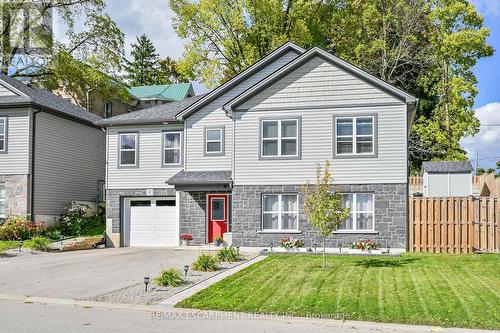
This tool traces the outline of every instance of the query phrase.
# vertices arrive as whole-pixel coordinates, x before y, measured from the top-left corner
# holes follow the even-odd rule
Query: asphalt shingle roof
[[[138,86],[133,86],[128,89],[129,93],[138,99],[154,99],[177,100],[181,100],[187,97],[189,92],[191,89],[191,83],[179,83],[175,84],[158,85]]]
[[[191,105],[204,96],[205,95],[198,95],[181,100],[158,105],[135,111],[100,120],[95,123],[98,125],[116,125],[123,124],[146,123],[151,123],[167,121],[176,121],[176,115]]]
[[[423,162],[423,170],[427,172],[443,173],[454,172],[471,172],[474,170],[470,162],[471,161],[445,161],[441,162]]]
[[[173,185],[203,184],[229,184],[231,181],[231,171],[181,171],[167,180],[167,183]]]
[[[0,99],[0,105],[3,104],[31,103],[72,117],[92,123],[102,118],[101,117],[78,106],[49,91],[43,89],[39,89],[28,86],[16,79],[0,73],[0,80],[3,81],[27,96],[2,96]]]

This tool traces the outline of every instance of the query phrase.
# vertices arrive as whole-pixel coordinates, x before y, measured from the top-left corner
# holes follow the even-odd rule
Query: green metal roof
[[[175,84],[158,85],[138,86],[133,86],[128,89],[130,94],[138,99],[159,99],[175,101],[176,100],[181,100],[189,96],[189,94],[192,90],[192,86],[191,83],[179,83]]]

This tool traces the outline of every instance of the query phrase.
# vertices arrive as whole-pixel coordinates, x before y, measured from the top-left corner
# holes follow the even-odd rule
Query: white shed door
[[[129,217],[127,222],[129,226],[129,246],[173,246],[178,245],[178,239],[176,205],[175,198],[134,199],[127,199]]]

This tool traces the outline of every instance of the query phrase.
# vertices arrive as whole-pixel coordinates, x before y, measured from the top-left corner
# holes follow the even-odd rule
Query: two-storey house
[[[73,200],[91,202],[96,202],[104,184],[105,166],[105,134],[100,127],[93,124],[99,117],[46,90],[33,88],[24,84],[16,79],[0,74],[0,218],[13,215],[27,216],[34,220],[54,224],[63,211],[64,206]]]
[[[170,246],[179,244],[179,234],[190,233],[197,244],[211,243],[214,237],[223,235],[238,246],[268,246],[289,235],[295,235],[309,246],[320,241],[319,235],[308,223],[303,211],[303,198],[300,189],[306,182],[315,180],[317,164],[330,160],[334,181],[344,194],[345,204],[351,208],[351,215],[328,240],[328,246],[333,247],[356,240],[369,238],[391,247],[406,248],[407,234],[407,138],[417,101],[414,97],[317,47],[305,50],[292,43],[287,43],[224,84],[207,94],[98,121],[99,125],[107,127],[107,232],[111,246]]]

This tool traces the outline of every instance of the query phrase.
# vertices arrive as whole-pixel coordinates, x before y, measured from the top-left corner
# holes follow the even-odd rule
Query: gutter
[[[42,112],[40,107],[38,110],[32,113],[31,134],[31,154],[30,158],[31,160],[30,181],[30,205],[29,209],[30,213],[30,220],[34,223],[34,205],[35,199],[34,201],[35,185],[35,139],[36,125],[36,114]]]

